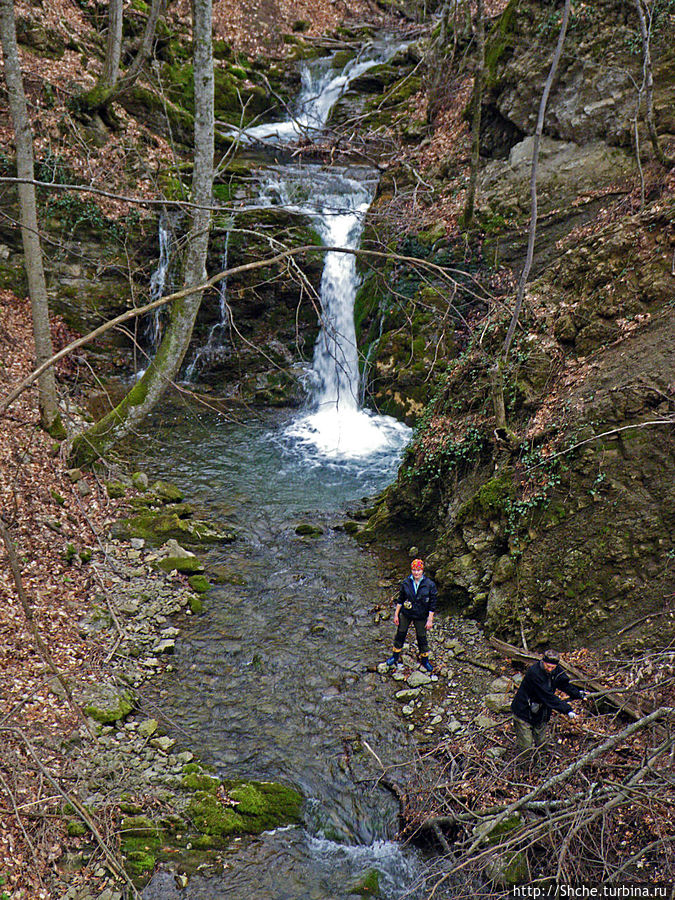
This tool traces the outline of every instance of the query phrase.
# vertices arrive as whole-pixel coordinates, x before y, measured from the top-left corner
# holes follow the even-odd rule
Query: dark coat
[[[415,593],[412,575],[408,575],[401,584],[397,603],[401,605],[403,613],[410,619],[427,619],[428,613],[436,611],[437,597],[437,589],[435,583],[424,574]]]
[[[573,708],[554,694],[557,688],[571,697],[579,700],[583,695],[581,689],[570,683],[569,678],[563,669],[558,665],[549,676],[539,660],[527,669],[511,705],[512,714],[536,727],[549,721],[552,709],[567,715]]]

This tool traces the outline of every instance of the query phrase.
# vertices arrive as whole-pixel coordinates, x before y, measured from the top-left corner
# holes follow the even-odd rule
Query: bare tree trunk
[[[649,23],[646,19],[642,0],[635,0],[640,28],[643,56],[643,79],[645,86],[646,118],[648,131],[655,155],[660,164],[667,168],[673,164],[673,160],[667,157],[660,145],[654,117],[653,98],[653,71],[650,44],[653,10],[649,12]]]
[[[537,176],[540,144],[543,131],[544,119],[548,100],[562,53],[569,20],[570,8],[570,0],[565,0],[561,25],[558,40],[549,72],[543,91],[540,103],[537,123],[534,137],[530,184],[531,192],[531,211],[526,258],[517,289],[516,302],[503,347],[503,358],[507,358],[522,307],[525,288],[528,280],[533,259],[537,222]]]
[[[144,64],[150,56],[155,35],[159,19],[163,14],[166,8],[167,0],[153,0],[141,44],[129,68],[122,78],[120,86],[121,89],[126,89],[136,80],[141,71]]]
[[[32,182],[34,178],[34,163],[32,134],[28,116],[17,44],[14,11],[12,0],[0,0],[0,38],[3,50],[5,76],[16,145],[17,177],[26,180],[18,185],[21,230],[29,295],[31,304],[37,367],[52,358],[53,352],[49,320],[48,301],[37,217],[35,188]],[[53,369],[47,369],[39,378],[39,404],[42,423],[55,437],[64,435],[58,411],[55,377]]]
[[[476,21],[476,40],[477,60],[474,78],[472,125],[471,172],[463,219],[465,226],[469,226],[473,223],[476,191],[480,160],[480,132],[485,60],[484,37],[484,16],[482,0],[477,0]]]
[[[214,145],[214,84],[211,29],[212,13],[212,0],[194,0],[193,9],[194,82],[195,100],[195,143],[191,201],[194,205],[183,279],[187,289],[203,284],[206,279],[206,263],[211,217]],[[152,409],[177,375],[188,347],[202,295],[199,291],[174,300],[170,309],[170,320],[157,354],[142,377],[120,404],[97,423],[74,440],[70,456],[75,463],[86,463],[104,454],[107,448],[131,432]]]
[[[100,84],[106,87],[112,87],[116,84],[119,73],[121,55],[123,28],[123,0],[110,0],[108,8],[108,28],[106,50]]]

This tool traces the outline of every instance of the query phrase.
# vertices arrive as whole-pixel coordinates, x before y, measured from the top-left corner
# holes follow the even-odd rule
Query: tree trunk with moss
[[[106,60],[101,78],[95,87],[81,95],[77,99],[77,104],[82,110],[92,113],[105,110],[114,99],[126,91],[134,84],[151,54],[158,23],[166,8],[167,0],[153,0],[141,43],[134,59],[126,72],[120,78],[119,73],[119,52],[117,59],[117,70],[112,80],[106,73],[108,65],[108,48],[106,52]],[[121,54],[121,31],[119,49]],[[111,26],[109,26],[109,41],[110,39]]]
[[[173,302],[170,308],[170,318],[157,354],[141,378],[117,407],[75,439],[70,450],[73,464],[88,464],[105,453],[108,448],[133,431],[154,407],[178,373],[188,348],[203,292],[197,291]],[[214,86],[211,26],[212,0],[194,0],[193,15],[194,77],[195,106],[194,161],[191,201],[194,205],[184,269],[184,287],[190,289],[206,281],[206,261],[211,220],[214,144]]]
[[[49,360],[53,355],[46,284],[38,225],[34,177],[33,139],[27,109],[17,44],[13,0],[0,0],[0,39],[2,44],[5,76],[12,122],[15,136],[17,175],[19,179],[26,179],[18,187],[21,232],[25,259],[25,268],[31,305],[37,367]],[[59,417],[54,369],[50,368],[41,375],[38,382],[40,414],[44,427],[57,437],[65,436]]]

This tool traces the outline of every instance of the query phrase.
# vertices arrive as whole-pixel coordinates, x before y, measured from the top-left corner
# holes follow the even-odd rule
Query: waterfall
[[[405,45],[384,42],[370,46],[362,53],[353,59],[338,73],[331,67],[331,59],[320,59],[303,63],[300,74],[302,87],[292,115],[287,121],[268,123],[241,129],[232,126],[231,131],[243,144],[259,143],[277,145],[292,142],[303,137],[310,138],[318,136],[325,127],[332,109],[352,81],[372,67],[387,62]]]
[[[158,230],[159,258],[157,266],[151,275],[149,291],[151,301],[161,298],[166,292],[171,260],[171,254],[173,239],[173,224],[166,212],[162,211],[159,217]],[[163,329],[163,324],[166,311],[165,307],[159,307],[152,312],[147,321],[144,333],[145,338],[153,355],[159,345]]]
[[[307,382],[310,392],[309,409],[290,425],[285,434],[306,449],[333,458],[359,458],[378,452],[400,449],[409,439],[409,429],[391,417],[377,415],[360,407],[358,351],[353,316],[355,297],[359,282],[354,254],[333,250],[326,253],[320,288],[321,311],[320,332],[315,345],[312,370],[308,374]],[[366,214],[372,200],[377,182],[377,171],[361,166],[325,168],[317,164],[270,167],[262,176],[261,203],[310,216],[325,246],[355,250],[359,247]]]
[[[210,329],[205,344],[197,350],[185,373],[185,382],[192,382],[203,367],[211,367],[227,354],[227,341],[230,323],[230,312],[227,300],[227,276],[220,281],[218,290],[219,310],[219,319]],[[228,264],[228,254],[230,231],[226,231],[221,259],[221,271],[227,270]]]

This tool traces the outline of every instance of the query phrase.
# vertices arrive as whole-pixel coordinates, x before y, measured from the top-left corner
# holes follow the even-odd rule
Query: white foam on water
[[[410,439],[410,429],[392,417],[377,415],[371,412],[354,408],[343,408],[333,403],[314,412],[297,417],[285,430],[285,435],[303,446],[307,450],[318,452],[320,456],[336,461],[358,460],[378,453],[398,454]]]

